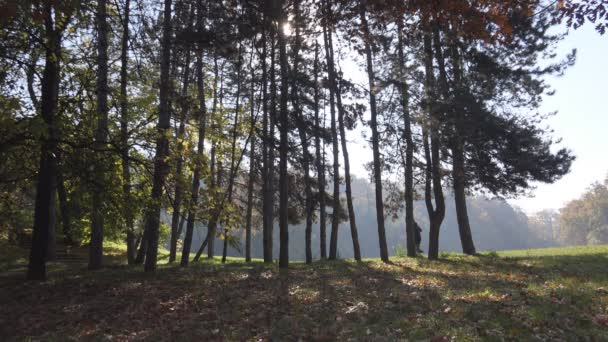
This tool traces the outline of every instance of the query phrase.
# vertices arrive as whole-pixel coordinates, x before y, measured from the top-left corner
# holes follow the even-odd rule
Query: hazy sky
[[[563,139],[560,145],[571,149],[577,157],[570,173],[554,184],[539,184],[532,193],[533,197],[521,198],[509,201],[527,212],[533,212],[548,208],[559,209],[564,203],[577,197],[593,182],[604,180],[608,172],[608,86],[608,35],[601,36],[593,30],[592,26],[587,25],[579,30],[574,30],[560,43],[558,52],[564,55],[575,47],[578,51],[576,64],[567,70],[564,76],[551,78],[547,81],[556,91],[554,96],[546,96],[542,108],[543,112],[559,111],[557,115],[550,118],[546,123],[555,131],[554,136]],[[371,150],[361,138],[361,130],[348,132],[352,174],[367,178],[367,173],[363,166],[372,159]],[[347,75],[357,82],[362,82],[361,75]],[[352,69],[354,65],[343,65],[344,69]]]

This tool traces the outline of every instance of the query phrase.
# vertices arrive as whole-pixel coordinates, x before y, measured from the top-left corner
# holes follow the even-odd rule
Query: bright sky
[[[550,118],[546,123],[555,131],[554,137],[563,139],[560,145],[571,149],[577,157],[570,174],[553,184],[538,184],[531,197],[510,200],[511,203],[530,213],[545,209],[559,209],[567,202],[580,196],[592,182],[604,180],[608,172],[608,98],[608,88],[606,84],[608,77],[608,35],[602,36],[595,32],[592,26],[586,25],[578,30],[574,30],[560,43],[558,53],[565,55],[575,47],[578,51],[576,64],[567,70],[564,76],[547,80],[556,91],[554,96],[546,96],[542,108],[543,112],[559,111],[557,115]],[[371,150],[361,138],[361,124],[359,129],[348,133],[352,173],[358,176],[368,178],[363,165],[371,160]],[[351,75],[357,82],[361,81],[359,75]],[[352,65],[342,65],[346,69],[350,69]]]

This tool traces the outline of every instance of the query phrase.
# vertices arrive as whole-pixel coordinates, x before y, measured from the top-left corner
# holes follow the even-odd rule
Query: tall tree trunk
[[[253,195],[255,179],[255,136],[256,132],[255,105],[255,71],[253,67],[253,53],[255,50],[255,38],[252,41],[252,51],[250,63],[251,79],[250,88],[251,86],[250,103],[250,131],[251,143],[249,161],[250,161],[247,191],[246,227],[245,250],[245,258],[246,262],[251,262],[251,250],[252,228],[253,200]]]
[[[61,216],[62,222],[63,240],[65,244],[70,245],[74,243],[72,232],[71,221],[71,213],[67,197],[67,191],[65,186],[65,182],[63,174],[64,165],[61,162],[61,153],[58,153],[57,156],[58,167],[57,174],[57,194],[59,201],[59,205]]]
[[[105,204],[105,173],[102,165],[107,161],[101,160],[106,154],[98,150],[105,147],[108,135],[108,32],[109,30],[106,17],[106,0],[98,0],[97,15],[96,14],[97,26],[97,41],[98,45],[97,68],[97,83],[96,87],[97,99],[97,128],[96,128],[94,145],[96,149],[97,159],[94,165],[95,183],[92,196],[91,231],[91,237],[88,269],[95,270],[102,267],[104,228],[104,215],[103,211]]]
[[[375,184],[376,202],[376,210],[380,249],[380,255],[383,262],[388,263],[389,261],[384,220],[384,212],[382,188],[382,175],[381,158],[379,148],[379,136],[377,124],[377,112],[375,92],[375,76],[374,72],[371,45],[371,37],[366,16],[365,2],[362,1],[360,7],[360,13],[367,64],[367,71],[369,83],[370,104],[371,120],[370,124],[372,132],[373,168]]]
[[[300,0],[294,0],[293,4],[294,8],[295,24],[295,42],[293,50],[293,65],[291,79],[292,86],[291,90],[292,94],[291,99],[297,117],[296,119],[300,138],[302,146],[302,158],[301,162],[304,173],[305,201],[305,213],[306,217],[305,236],[305,258],[307,264],[312,263],[312,239],[313,207],[313,202],[310,175],[310,161],[308,147],[308,141],[306,131],[306,124],[300,104],[298,90],[298,80],[299,64],[300,58],[299,54],[302,42],[300,32],[301,19],[300,12]]]
[[[279,25],[278,33],[278,37],[280,64],[281,87],[280,108],[280,151],[279,174],[279,216],[280,238],[279,263],[279,268],[287,268],[289,264],[289,241],[288,218],[288,175],[287,171],[289,118],[288,120],[288,102],[289,92],[288,84],[289,80],[288,69],[288,63],[286,47],[286,39],[284,31]],[[288,19],[283,9],[283,1],[278,1],[279,5],[279,18],[278,23],[281,24]]]
[[[314,73],[314,102],[315,124],[315,142],[316,162],[319,196],[319,214],[320,236],[320,249],[321,259],[326,259],[327,255],[326,248],[326,224],[325,191],[325,170],[322,161],[321,142],[320,135],[321,129],[319,117],[319,104],[320,100],[319,87],[319,81],[318,77],[319,73],[319,60],[318,51],[319,47],[317,42],[315,42]]]
[[[237,61],[237,80],[236,103],[232,136],[231,157],[229,185],[228,187],[227,202],[230,206],[232,203],[233,185],[237,175],[236,152],[236,146],[238,134],[239,116],[240,111],[241,81],[242,62],[241,57],[242,45],[239,43]],[[227,254],[228,242],[228,237],[230,229],[230,222],[228,219],[224,224],[224,236],[222,258],[222,263],[225,263]],[[223,211],[223,206],[219,209]]]
[[[463,126],[466,114],[461,111],[456,118],[456,122],[454,126],[455,135],[452,148],[453,166],[452,172],[454,192],[455,204],[461,242],[463,253],[470,255],[476,254],[476,250],[473,239],[467,209],[466,199],[465,150],[466,145],[465,142],[466,130]],[[455,37],[451,37],[450,49],[454,74],[454,80],[456,96],[460,93],[461,82],[462,78],[462,70],[460,66],[460,55],[454,41]]]
[[[277,92],[276,86],[275,65],[276,54],[275,43],[275,30],[271,23],[270,40],[271,48],[270,79],[270,101],[269,118],[268,122],[269,126],[267,136],[265,136],[268,147],[268,151],[266,165],[267,170],[266,183],[266,191],[264,195],[264,215],[265,219],[264,242],[264,263],[273,263],[273,242],[274,208],[274,181],[275,177],[274,173],[275,163],[274,153],[275,147],[276,102]]]
[[[214,248],[215,244],[218,214],[217,216],[216,213],[220,209],[215,206],[211,212],[212,215],[208,223],[208,227],[207,238],[208,242],[207,259],[213,259],[215,254],[215,250]],[[220,160],[217,156],[216,142],[215,139],[212,143],[212,168],[211,177],[216,180],[212,182],[213,188],[221,186],[221,182],[222,170]],[[222,67],[222,75],[219,74],[217,63],[217,55],[214,64],[215,62],[216,75],[219,76],[215,78],[220,80],[219,95],[216,90],[214,93],[214,108],[215,106],[215,99],[219,99],[219,110],[223,112],[223,64]],[[215,134],[220,134],[222,127],[213,127]],[[214,119],[217,114],[215,110],[213,113]],[[215,88],[217,90],[217,83]]]
[[[272,248],[268,248],[268,239],[272,224],[272,215],[268,215],[269,211],[269,190],[270,182],[268,178],[269,174],[269,152],[270,148],[269,129],[269,123],[267,89],[268,84],[267,67],[267,33],[266,28],[269,24],[265,16],[263,20],[262,41],[262,51],[261,55],[262,73],[262,110],[263,114],[262,121],[262,160],[263,164],[261,172],[262,178],[262,212],[263,224],[262,228],[263,242],[263,256],[266,263],[272,262]]]
[[[209,222],[208,227],[209,225],[208,232],[208,248],[207,259],[213,259],[215,255],[215,251],[214,247],[215,243],[217,227],[219,219],[217,213],[221,209],[216,207],[213,211],[212,217]],[[220,158],[215,161],[217,162],[216,171],[217,178],[215,186],[221,188],[223,179],[222,180],[223,174],[223,168]]]
[[[164,0],[164,11],[160,68],[159,117],[157,127],[157,143],[155,160],[152,193],[151,194],[152,203],[146,214],[146,226],[148,245],[146,253],[145,267],[144,268],[146,272],[153,272],[156,270],[158,250],[161,204],[165,180],[168,172],[169,166],[166,160],[169,154],[169,141],[166,133],[170,128],[170,110],[168,100],[169,100],[170,84],[169,74],[171,51],[171,0]]]
[[[432,34],[428,22],[428,18],[425,18],[426,24],[423,41],[424,49],[425,79],[425,95],[429,121],[423,125],[423,135],[426,164],[426,178],[425,199],[429,216],[430,225],[429,240],[429,249],[428,258],[435,261],[438,257],[439,243],[439,235],[440,227],[445,215],[445,204],[441,181],[441,175],[439,127],[441,123],[440,113],[438,113],[435,103],[435,79],[433,67],[433,49],[431,39]],[[431,189],[435,200],[436,208],[433,209],[431,197]],[[430,131],[430,147],[428,142],[429,136]]]
[[[409,99],[408,86],[405,73],[405,62],[403,30],[404,30],[403,15],[400,15],[397,21],[398,33],[398,55],[399,87],[401,98],[401,103],[403,112],[404,130],[404,134],[406,142],[405,175],[405,197],[406,219],[407,254],[411,257],[415,257],[417,252],[417,247],[415,235],[414,218],[413,187],[413,155],[414,149],[411,126],[411,121],[409,109]]]
[[[121,155],[123,183],[123,214],[125,218],[127,239],[127,258],[129,264],[134,264],[136,251],[135,241],[133,213],[130,205],[131,201],[131,182],[129,152],[129,145],[128,141],[129,137],[128,128],[129,119],[128,108],[128,95],[127,91],[128,81],[128,48],[129,34],[130,4],[131,0],[125,0],[125,5],[123,19],[123,33],[121,41],[121,56],[120,85],[120,125],[121,133],[120,137]]]
[[[472,255],[476,253],[472,235],[467,210],[465,188],[466,190],[464,147],[464,137],[465,133],[461,126],[463,118],[463,113],[459,113],[453,117],[453,122],[450,128],[452,136],[450,139],[450,146],[452,153],[452,170],[454,197],[461,244],[463,249],[463,253]],[[435,53],[435,59],[437,60],[440,78],[440,87],[444,101],[447,103],[450,99],[450,91],[447,79],[447,75],[445,63],[445,57],[442,49],[440,32],[437,25],[433,25],[433,38]],[[451,43],[450,47],[454,77],[454,95],[457,95],[460,84],[460,79],[459,57],[455,46]]]
[[[465,187],[466,187],[465,174],[464,148],[461,139],[456,139],[455,144],[452,149],[453,161],[453,167],[452,172],[454,193],[456,210],[458,224],[463,254],[474,255],[476,251],[473,240],[470,225],[467,211]]]
[[[332,51],[331,47],[332,43],[331,38],[331,27],[326,18],[323,26],[324,40],[328,72],[330,97],[331,130],[332,138],[333,164],[333,197],[332,228],[330,238],[329,259],[334,261],[337,257],[337,246],[341,207],[340,202],[340,194],[339,187],[340,185],[338,136],[336,124],[336,111],[335,96],[336,84],[334,65]],[[329,1],[325,1],[325,17],[329,18],[331,13],[330,5]]]
[[[52,3],[46,2],[43,7],[44,14],[45,50],[45,65],[41,82],[41,100],[40,113],[45,125],[46,133],[41,142],[41,151],[38,176],[37,177],[33,232],[31,248],[29,258],[27,280],[46,280],[46,262],[49,238],[51,231],[54,231],[56,219],[55,198],[57,171],[57,166],[55,157],[57,140],[56,114],[58,98],[60,70],[59,57],[61,53],[61,36],[59,31],[54,27]]]
[[[352,190],[350,172],[350,163],[347,145],[346,132],[344,121],[344,111],[341,100],[342,96],[341,91],[341,86],[337,86],[336,91],[336,96],[338,112],[338,121],[341,140],[341,144],[344,163],[344,172],[346,191],[347,204],[353,247],[354,257],[356,261],[361,261],[361,255],[355,214],[352,197]],[[331,44],[331,32],[330,35],[330,46],[332,57],[333,55],[333,44]],[[338,79],[336,75],[334,75],[334,79]]]
[[[204,84],[203,63],[201,53],[198,53],[196,70],[197,78],[197,95],[199,102],[198,129],[198,136],[197,151],[195,155],[196,162],[193,174],[191,193],[191,198],[188,204],[188,214],[186,228],[186,233],[184,238],[181,262],[181,266],[188,266],[193,235],[196,212],[196,208],[198,203],[200,188],[200,179],[203,169],[204,147],[206,124],[206,104]],[[201,26],[202,8],[199,7],[199,27]]]
[[[171,233],[170,248],[169,263],[175,262],[177,250],[178,231],[180,219],[182,198],[183,196],[183,185],[184,181],[183,170],[183,154],[184,146],[183,142],[185,131],[185,126],[188,114],[188,102],[187,98],[188,94],[188,87],[190,80],[190,60],[191,54],[189,49],[187,49],[184,65],[184,72],[182,89],[180,94],[181,110],[180,122],[177,137],[177,157],[175,175],[175,190],[173,208],[171,227]]]

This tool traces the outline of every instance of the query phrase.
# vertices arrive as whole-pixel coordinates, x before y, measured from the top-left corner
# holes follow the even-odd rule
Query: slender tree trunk
[[[279,268],[288,268],[289,262],[289,241],[288,218],[288,202],[289,198],[288,185],[287,161],[288,155],[288,132],[289,128],[288,109],[289,84],[288,65],[286,46],[286,37],[283,29],[278,28],[278,38],[280,61],[281,91],[280,102],[280,152],[279,175],[279,216],[280,238]],[[279,1],[279,22],[280,24],[286,21],[287,17],[283,9],[283,1]]]
[[[121,133],[120,137],[122,153],[121,159],[122,163],[123,189],[123,214],[125,218],[127,239],[127,252],[128,264],[134,264],[136,251],[134,229],[134,221],[131,206],[131,181],[128,138],[129,140],[128,125],[129,121],[127,88],[128,84],[128,48],[129,34],[130,4],[131,0],[125,0],[125,5],[123,19],[123,33],[121,43],[121,59],[120,82],[120,125]]]
[[[106,17],[106,0],[98,0],[97,15],[96,14],[97,26],[98,55],[97,58],[97,83],[96,87],[97,99],[97,129],[96,127],[94,146],[98,149],[103,149],[106,144],[108,133],[108,36],[109,30]],[[94,166],[95,181],[92,197],[91,230],[91,237],[88,268],[93,271],[102,267],[104,228],[104,215],[103,211],[105,204],[105,172],[101,164],[106,161],[101,159],[106,155],[100,151],[95,151],[98,157]]]
[[[63,239],[64,243],[71,246],[74,242],[72,234],[71,221],[71,213],[67,197],[67,192],[63,175],[63,165],[58,166],[57,175],[57,193],[59,201],[59,206],[61,214],[62,221]],[[58,164],[61,164],[61,153],[57,153],[57,158]]]
[[[197,151],[195,155],[195,166],[193,174],[191,192],[191,198],[188,204],[188,210],[186,228],[186,233],[184,239],[180,265],[185,267],[189,264],[189,260],[196,215],[196,208],[198,204],[200,188],[200,179],[203,168],[204,148],[206,125],[206,117],[207,113],[206,104],[204,84],[203,63],[201,53],[198,53],[196,66],[197,88],[197,95],[199,102],[198,129],[198,136]],[[202,9],[199,5],[199,19],[198,26],[202,27]]]
[[[252,40],[252,53],[250,63],[251,78],[250,111],[250,129],[251,143],[249,161],[250,159],[247,193],[246,229],[245,248],[245,256],[246,262],[251,262],[252,217],[253,211],[253,195],[255,179],[255,133],[256,126],[255,111],[255,71],[253,67],[253,53],[255,48],[254,44],[256,40]]]
[[[405,197],[406,219],[407,254],[411,257],[415,257],[417,252],[416,240],[415,238],[414,215],[413,190],[413,155],[414,149],[411,126],[411,121],[409,109],[409,99],[408,86],[405,74],[405,62],[403,30],[404,30],[403,15],[400,15],[397,21],[398,33],[398,62],[401,102],[403,112],[404,130],[404,134],[406,142],[405,175]]]
[[[336,96],[338,112],[338,123],[341,139],[341,144],[344,163],[344,170],[346,190],[347,205],[353,246],[354,257],[356,261],[361,261],[361,256],[356,219],[352,197],[352,190],[350,172],[350,163],[347,145],[346,132],[344,121],[344,111],[341,99],[342,95],[340,86],[338,86],[336,90]],[[330,45],[331,52],[333,57],[333,44]],[[331,42],[331,35],[330,40]]]
[[[169,166],[166,160],[169,154],[169,141],[166,133],[170,128],[170,110],[168,100],[169,100],[170,82],[169,75],[171,51],[171,0],[164,0],[164,11],[160,67],[161,75],[160,79],[159,112],[159,120],[157,126],[157,143],[154,170],[153,185],[151,197],[152,203],[146,214],[146,218],[147,244],[146,259],[144,268],[146,272],[154,272],[156,269],[158,250],[159,232],[161,204],[165,180],[168,172]]]
[[[315,142],[316,162],[319,196],[319,214],[320,236],[320,249],[321,259],[326,259],[327,255],[326,248],[326,224],[325,191],[325,170],[322,162],[321,141],[320,137],[321,131],[319,116],[319,102],[320,98],[319,89],[319,81],[318,77],[319,73],[318,43],[315,42],[314,76],[314,101],[315,123]]]
[[[335,96],[336,84],[334,65],[332,52],[331,28],[326,20],[323,27],[324,33],[324,40],[328,72],[330,97],[331,130],[332,136],[333,166],[333,197],[332,228],[330,238],[329,259],[334,261],[337,257],[337,248],[338,232],[340,220],[340,194],[339,187],[340,185],[338,136],[336,124],[336,111]],[[331,11],[329,1],[325,1],[325,16],[329,18]]]
[[[425,78],[425,93],[427,109],[429,121],[423,125],[423,135],[426,164],[426,180],[425,199],[429,216],[430,225],[429,240],[429,249],[428,258],[435,261],[438,257],[439,245],[439,235],[440,227],[445,215],[445,203],[441,181],[440,144],[438,127],[441,122],[441,118],[438,112],[434,101],[435,97],[435,79],[433,67],[433,53],[431,31],[428,22],[428,18],[424,18],[427,21],[423,40],[424,50]],[[432,209],[431,188],[435,200],[436,208]],[[429,144],[429,131],[430,133],[430,147]]]
[[[465,165],[463,148],[461,139],[456,139],[455,145],[452,150],[453,160],[453,167],[452,172],[454,193],[456,210],[458,224],[463,253],[470,255],[474,255],[476,251],[473,240],[467,211],[465,187],[466,187],[465,176]]]
[[[208,244],[207,259],[213,259],[215,255],[215,251],[214,247],[215,243],[217,226],[218,222],[218,215],[216,214],[221,208],[214,208],[213,213],[208,225]],[[215,186],[217,187],[221,187],[223,174],[223,169],[221,161],[217,158],[216,172],[217,178]]]
[[[215,214],[220,209],[215,206],[211,212],[212,215],[208,224],[208,232],[207,236],[208,242],[207,259],[213,259],[215,254],[215,250],[214,248],[215,244],[218,215]],[[212,184],[213,188],[221,187],[222,166],[221,168],[220,158],[217,157],[216,150],[216,142],[215,139],[212,143],[212,168],[211,177],[216,180]],[[218,75],[220,80],[219,97],[217,91],[215,93],[213,97],[219,99],[219,110],[223,111],[223,73],[220,75],[217,68],[217,57],[215,60],[216,75]],[[214,126],[215,135],[220,133],[222,128]],[[214,111],[213,116],[217,115],[217,111]],[[215,106],[215,99],[214,101],[214,108]],[[223,72],[223,65],[222,70]]]
[[[239,116],[241,108],[240,107],[241,85],[241,72],[242,66],[241,57],[242,45],[239,44],[237,60],[237,80],[236,103],[232,136],[231,156],[228,191],[227,198],[227,202],[230,206],[232,203],[233,185],[237,176],[236,153],[236,146],[238,134]],[[227,254],[228,242],[230,227],[230,222],[228,219],[224,224],[224,236],[222,258],[222,263],[225,263]],[[218,209],[223,211],[223,208]]]
[[[275,148],[275,139],[276,109],[276,99],[277,95],[275,69],[276,50],[275,47],[275,30],[271,24],[271,38],[270,42],[271,46],[270,83],[270,99],[269,122],[269,127],[268,136],[265,137],[268,145],[267,165],[266,190],[264,197],[265,206],[264,207],[264,215],[266,219],[266,227],[264,237],[264,263],[273,263],[273,242],[274,208],[274,182],[275,176],[274,172],[275,164],[274,152]]]
[[[308,142],[306,130],[306,124],[300,104],[298,90],[298,77],[300,57],[299,55],[302,42],[300,32],[301,19],[300,12],[300,0],[294,0],[293,4],[295,20],[295,43],[293,49],[293,65],[291,79],[291,101],[297,116],[296,118],[298,131],[302,147],[302,158],[301,162],[304,172],[305,206],[306,223],[305,230],[305,258],[307,264],[312,263],[312,242],[313,204],[310,174],[310,161],[308,147]]]
[[[465,188],[466,190],[464,147],[464,140],[463,136],[467,133],[461,127],[463,113],[460,113],[453,118],[453,123],[450,128],[452,136],[450,140],[452,155],[452,170],[454,197],[458,224],[463,253],[472,255],[476,253],[472,235],[467,210]],[[449,101],[450,97],[449,88],[445,63],[445,58],[441,43],[440,31],[437,25],[433,25],[433,38],[435,53],[435,59],[437,60],[440,78],[440,87],[444,101]],[[457,94],[460,81],[460,75],[459,60],[456,48],[452,45],[451,47],[455,89],[452,90]]]
[[[272,229],[272,215],[269,215],[269,190],[270,182],[268,177],[270,165],[269,160],[270,143],[269,130],[269,123],[267,91],[268,76],[267,75],[267,35],[266,28],[269,24],[265,17],[263,20],[262,43],[262,52],[261,56],[262,72],[262,109],[263,113],[262,124],[263,128],[262,137],[262,158],[263,166],[261,171],[262,177],[262,193],[263,197],[262,204],[262,211],[263,225],[262,229],[263,241],[263,256],[266,263],[272,262],[272,248],[269,248],[268,242],[269,236],[272,238],[268,231]]]
[[[470,255],[476,254],[476,250],[473,239],[467,209],[466,199],[465,148],[466,147],[465,140],[466,133],[463,124],[465,113],[461,112],[456,118],[456,122],[454,126],[455,134],[452,151],[453,163],[453,168],[452,172],[456,212],[463,253]],[[457,46],[452,40],[450,45],[450,49],[454,74],[455,91],[458,95],[461,85],[461,77],[460,58]]]
[[[369,85],[371,121],[373,160],[373,167],[375,184],[376,202],[376,210],[380,249],[380,255],[383,262],[388,263],[389,261],[384,220],[384,212],[382,188],[382,163],[379,148],[379,136],[377,124],[377,113],[375,91],[375,76],[374,72],[371,45],[371,37],[367,21],[366,14],[365,3],[361,2],[360,13],[367,64],[367,70]]]
[[[60,67],[58,56],[61,56],[61,35],[55,27],[52,12],[52,3],[46,2],[43,7],[44,12],[45,46],[45,65],[41,82],[41,102],[40,113],[45,125],[46,135],[41,142],[41,151],[38,175],[37,179],[32,244],[30,252],[27,276],[27,280],[46,280],[46,261],[50,231],[54,231],[56,218],[55,199],[57,172],[57,166],[55,158],[57,133],[56,120],[56,115],[59,87]]]
[[[188,104],[187,99],[188,87],[190,80],[190,50],[187,48],[184,69],[183,84],[180,96],[181,108],[181,114],[177,137],[177,156],[175,176],[175,190],[173,208],[171,227],[171,233],[170,248],[169,263],[174,262],[176,258],[179,223],[180,222],[181,206],[183,194],[183,185],[184,181],[183,170],[183,154],[184,146],[183,142],[185,131],[185,125],[187,120]]]

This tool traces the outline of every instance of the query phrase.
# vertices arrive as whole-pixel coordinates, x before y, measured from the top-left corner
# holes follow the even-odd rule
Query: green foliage
[[[559,239],[565,243],[574,244],[599,244],[608,242],[608,186],[598,182],[593,184],[581,197],[568,203],[560,212],[560,216],[558,221],[559,231]]]
[[[394,255],[397,257],[406,257],[407,255],[407,249],[403,246],[401,244],[397,244],[399,245],[395,246]]]

